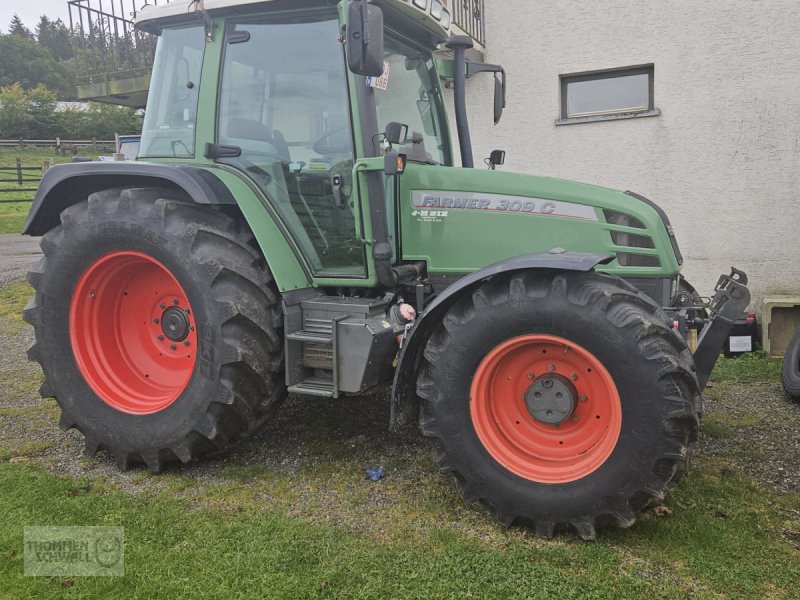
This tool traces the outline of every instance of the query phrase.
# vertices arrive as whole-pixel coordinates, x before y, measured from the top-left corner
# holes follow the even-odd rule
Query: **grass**
[[[711,379],[718,382],[727,382],[774,381],[780,380],[781,360],[770,359],[762,352],[758,351],[731,358],[720,356],[712,372]]]
[[[299,456],[296,469],[284,469],[276,462],[259,460],[261,449],[252,444],[221,461],[155,476],[141,470],[108,478],[99,467],[107,459],[75,459],[75,472],[93,473],[92,477],[54,475],[44,455],[54,450],[44,441],[3,439],[0,446],[0,598],[255,598],[730,598],[794,598],[800,575],[800,513],[800,494],[780,494],[738,473],[733,456],[699,456],[689,477],[665,499],[672,515],[647,514],[629,531],[604,531],[594,543],[565,537],[542,541],[520,527],[504,530],[492,524],[482,509],[462,503],[448,481],[436,473],[424,444],[376,431],[358,430],[340,404],[330,403],[288,432],[271,432],[275,435],[301,435],[296,448],[286,447],[287,457]],[[125,575],[121,577],[24,577],[23,527],[27,525],[122,525],[125,529]],[[54,448],[75,443],[76,434],[62,435],[55,426],[56,410],[51,402],[36,400],[30,368],[7,356],[0,363],[0,386],[5,390],[0,420],[27,418],[31,428],[49,423]],[[32,290],[24,283],[0,288],[0,335],[7,338],[24,332],[19,313]],[[386,462],[388,477],[373,484],[361,476],[362,463],[351,454],[379,439],[390,456],[402,456]],[[748,383],[771,372],[768,360],[757,357],[729,364],[714,375]],[[720,417],[704,421],[704,435],[753,425],[746,417]],[[260,444],[281,444],[266,435]]]
[[[0,464],[0,549],[3,592],[8,598],[83,597],[263,597],[278,598],[343,597],[376,598],[561,597],[566,598],[791,597],[800,571],[797,550],[779,536],[784,521],[777,514],[800,510],[798,498],[782,498],[776,509],[768,492],[741,478],[707,471],[676,491],[672,504],[681,515],[661,518],[648,517],[632,531],[610,533],[592,544],[563,539],[547,542],[512,533],[496,533],[513,539],[508,544],[470,540],[444,522],[417,542],[385,541],[370,535],[358,535],[336,527],[325,527],[290,518],[257,502],[241,502],[234,486],[208,486],[189,500],[172,491],[132,495],[109,488],[99,481],[68,479],[47,474],[29,461]],[[105,578],[27,578],[22,575],[22,527],[29,525],[122,525],[125,529],[125,576]]]

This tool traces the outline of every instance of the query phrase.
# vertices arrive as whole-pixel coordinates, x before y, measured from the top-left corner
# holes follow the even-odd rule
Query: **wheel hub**
[[[556,374],[548,374],[537,378],[530,386],[525,394],[525,403],[529,413],[537,421],[551,425],[561,424],[571,416],[577,403],[577,393],[574,386],[566,377]]]
[[[161,325],[164,335],[170,340],[176,342],[181,342],[188,336],[190,329],[190,324],[188,316],[184,310],[176,306],[171,306],[164,311],[161,318]]]

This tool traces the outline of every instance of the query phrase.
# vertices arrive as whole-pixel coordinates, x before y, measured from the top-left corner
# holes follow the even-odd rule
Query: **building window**
[[[567,124],[659,115],[659,111],[654,106],[653,90],[654,86],[654,65],[628,67],[608,70],[560,75],[561,97],[561,115],[555,124]]]

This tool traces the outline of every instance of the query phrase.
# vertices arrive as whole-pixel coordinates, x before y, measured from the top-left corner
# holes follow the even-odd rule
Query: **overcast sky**
[[[33,31],[38,23],[40,16],[44,14],[53,20],[60,18],[69,26],[69,16],[67,0],[0,0],[0,31],[7,34],[10,21],[15,13],[19,15],[26,27]]]

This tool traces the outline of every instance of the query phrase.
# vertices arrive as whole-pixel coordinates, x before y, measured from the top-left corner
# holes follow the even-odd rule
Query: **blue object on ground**
[[[376,469],[369,468],[365,469],[365,473],[366,477],[373,481],[377,481],[381,479],[384,475],[384,471],[382,467],[379,467]]]

